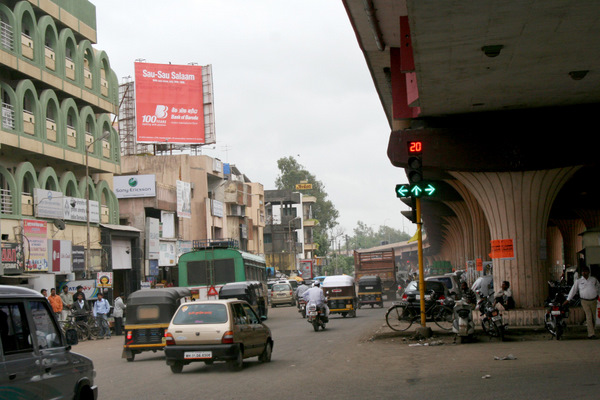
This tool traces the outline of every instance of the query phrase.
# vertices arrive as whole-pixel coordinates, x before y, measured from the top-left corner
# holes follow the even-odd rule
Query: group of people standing
[[[71,311],[74,315],[76,320],[85,320],[91,311],[95,318],[101,318],[107,321],[111,310],[110,303],[104,298],[104,294],[99,292],[96,300],[90,308],[82,286],[77,286],[75,293],[71,294],[68,290],[68,285],[63,285],[61,294],[57,296],[55,288],[51,288],[49,297],[46,289],[41,289],[41,294],[48,299],[53,311],[59,320],[66,320]],[[115,335],[119,336],[123,334],[123,318],[126,307],[121,294],[115,298],[114,308],[112,313],[115,324]],[[111,332],[109,328],[108,331],[99,333],[101,337],[111,338]]]

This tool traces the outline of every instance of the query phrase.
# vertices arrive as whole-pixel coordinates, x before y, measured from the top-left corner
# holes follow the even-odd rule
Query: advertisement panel
[[[146,143],[205,144],[205,136],[202,66],[141,63],[135,63],[136,124],[137,142]]]
[[[177,213],[178,217],[183,218],[191,218],[191,185],[189,182],[185,182],[177,180],[176,183],[177,205]]]
[[[117,198],[131,198],[152,197],[156,197],[156,182],[155,175],[128,175],[124,176],[113,176],[114,192]]]
[[[72,270],[75,271],[84,271],[85,269],[85,247],[83,246],[72,246]]]
[[[50,272],[64,274],[72,272],[72,250],[71,241],[63,240],[58,240],[48,239],[48,246],[49,254],[48,256],[50,264]]]
[[[48,271],[48,258],[47,224],[45,221],[33,220],[23,220],[23,234],[27,239],[28,245],[23,249],[27,249],[30,252],[26,258],[25,271]]]

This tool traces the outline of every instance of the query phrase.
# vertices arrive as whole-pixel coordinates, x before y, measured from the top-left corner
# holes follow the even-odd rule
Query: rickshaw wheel
[[[135,354],[131,353],[131,355],[126,358],[128,362],[133,362],[135,358]]]
[[[344,312],[343,314],[342,312],[342,316],[344,319],[347,315],[348,314]]]
[[[374,304],[371,304],[371,308],[374,308]]]

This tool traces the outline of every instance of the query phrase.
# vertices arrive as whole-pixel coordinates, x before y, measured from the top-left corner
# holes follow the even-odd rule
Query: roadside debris
[[[494,360],[515,360],[517,359],[514,355],[510,354],[504,357],[494,356]]]

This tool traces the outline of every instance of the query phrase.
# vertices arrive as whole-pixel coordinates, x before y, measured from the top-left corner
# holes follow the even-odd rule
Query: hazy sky
[[[406,182],[405,172],[390,165],[386,152],[390,129],[348,17],[340,0],[179,0],[165,1],[143,0],[91,0],[96,5],[98,42],[95,47],[106,51],[120,83],[123,77],[134,76],[134,61],[141,58],[151,63],[187,64],[193,62],[202,65],[212,64],[217,144],[211,149],[205,147],[203,153],[235,165],[253,181],[263,183],[265,190],[273,189],[278,172],[277,159],[291,155],[323,183],[326,191],[340,214],[338,221],[346,234],[351,234],[359,219],[375,229],[384,224],[413,234],[415,227],[399,213],[406,208],[394,195],[394,184]]]

